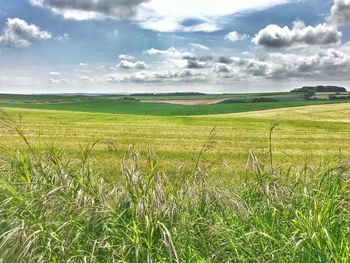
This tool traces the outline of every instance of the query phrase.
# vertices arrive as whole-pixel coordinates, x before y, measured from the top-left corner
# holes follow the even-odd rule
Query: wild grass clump
[[[60,149],[43,152],[16,150],[12,157],[0,158],[0,261],[10,262],[350,262],[350,196],[349,163],[343,162],[333,167],[328,166],[315,168],[307,167],[299,172],[293,169],[281,170],[260,164],[257,157],[251,152],[247,166],[247,172],[242,175],[235,185],[227,185],[224,189],[213,188],[207,183],[211,173],[198,161],[193,171],[178,178],[162,173],[159,169],[157,156],[151,152],[143,156],[132,148],[125,157],[120,170],[112,172],[107,168],[94,168],[92,145],[84,151],[79,160],[71,160]],[[210,142],[203,150],[209,148]]]

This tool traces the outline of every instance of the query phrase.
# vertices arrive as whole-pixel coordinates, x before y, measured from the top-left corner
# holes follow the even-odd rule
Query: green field
[[[1,105],[6,113],[2,115],[0,158],[0,261],[9,262],[74,262],[296,262],[348,262],[350,258],[349,170],[350,146],[347,141],[350,136],[350,103],[312,105],[326,102],[288,99],[289,94],[278,94],[287,100],[270,103],[236,103],[191,107],[126,101],[121,97],[76,98],[67,102],[67,97],[2,97]],[[278,123],[272,134],[272,149],[269,140],[271,123]],[[19,135],[16,127],[22,132],[30,146]],[[194,115],[190,116],[157,116],[153,115]]]
[[[143,152],[149,149],[157,153],[162,160],[165,169],[169,171],[174,170],[180,163],[185,162],[188,166],[195,159],[213,128],[215,128],[214,147],[203,155],[209,161],[218,164],[228,161],[236,171],[241,173],[250,150],[261,154],[261,158],[265,158],[269,147],[269,127],[274,120],[278,120],[281,124],[275,130],[273,140],[276,158],[282,161],[285,166],[291,165],[302,166],[307,162],[333,161],[348,156],[350,151],[350,146],[343,141],[350,136],[349,115],[349,104],[341,103],[337,104],[301,107],[221,115],[195,116],[158,116],[76,112],[5,108],[16,119],[21,119],[21,124],[30,142],[39,150],[45,150],[53,146],[58,146],[73,156],[91,142],[109,140],[114,142],[117,148],[114,154],[117,161],[115,165],[121,160],[131,145]],[[11,131],[3,130],[1,134],[2,146],[10,151],[16,147],[20,148],[23,143],[19,137]],[[96,146],[95,150],[100,163],[109,163],[110,159],[106,157],[106,146],[102,143]],[[213,178],[216,183],[230,178]]]
[[[40,148],[44,149],[53,143],[72,153],[91,142],[109,139],[114,141],[118,146],[118,156],[122,157],[130,144],[141,150],[152,149],[165,161],[176,166],[179,162],[193,159],[199,151],[212,129],[216,128],[215,146],[211,152],[207,154],[212,160],[220,158],[236,161],[243,163],[250,150],[263,153],[267,151],[269,127],[273,120],[278,119],[281,123],[274,135],[275,154],[290,164],[294,160],[303,161],[321,158],[334,158],[340,154],[349,154],[349,147],[343,140],[348,137],[350,128],[347,122],[348,104],[334,104],[336,105],[312,106],[305,108],[284,109],[224,115],[200,116],[162,116],[128,115],[38,110],[6,109],[19,118],[19,113],[22,118],[22,124],[31,141]],[[12,132],[2,132],[2,141],[5,146],[12,147],[16,137]],[[96,147],[103,149],[103,145]]]
[[[295,93],[272,93],[270,94],[246,94],[210,95],[188,96],[135,96],[131,97],[121,96],[54,96],[50,96],[0,95],[0,107],[55,110],[68,111],[91,112],[124,114],[145,115],[176,116],[201,115],[218,114],[253,111],[310,105],[334,103],[349,102],[348,99],[334,101],[328,100],[305,100],[303,94]],[[214,105],[187,106],[156,103],[143,103],[142,100],[154,100],[179,99],[183,100],[204,99],[225,99],[235,100],[230,103],[227,102]],[[267,98],[277,99],[277,102],[251,102],[255,98]]]

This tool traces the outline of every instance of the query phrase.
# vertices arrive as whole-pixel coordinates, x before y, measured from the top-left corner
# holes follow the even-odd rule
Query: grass
[[[194,96],[195,99],[204,98],[231,98],[234,100],[240,99],[247,102],[241,103],[225,103],[213,105],[186,106],[155,103],[143,103],[138,100],[148,100],[155,99],[159,100],[170,99],[191,99],[191,96],[157,96],[155,97],[149,96],[141,97],[135,96],[136,101],[130,100],[126,100],[121,96],[44,96],[0,95],[0,107],[55,110],[68,111],[107,113],[142,115],[175,116],[203,115],[233,113],[254,111],[310,105],[329,104],[345,102],[349,102],[348,99],[334,101],[326,100],[305,100],[302,94],[294,93],[272,93],[270,94],[252,94],[230,95],[212,95]],[[255,98],[260,98],[265,97],[279,100],[277,102],[250,102]]]
[[[186,171],[181,166],[175,171],[165,174],[160,167],[161,159],[151,151],[141,153],[130,147],[117,169],[99,166],[96,162],[94,150],[97,144],[91,144],[80,151],[80,158],[72,159],[63,151],[55,148],[44,151],[36,151],[25,136],[21,123],[13,121],[11,116],[5,115],[5,127],[18,133],[30,150],[18,149],[0,161],[0,261],[10,262],[348,262],[350,258],[350,194],[349,163],[344,161],[333,164],[322,164],[318,166],[305,165],[302,169],[280,166],[277,161],[258,162],[259,158],[265,156],[250,152],[245,171],[235,176],[235,183],[227,184],[223,187],[216,187],[210,184],[209,179],[213,175],[210,165],[205,159],[205,153],[211,150],[216,140],[214,130],[207,136],[196,155],[190,170]],[[271,143],[269,147],[270,158],[274,155],[273,138],[278,126],[271,125]],[[233,175],[232,170],[227,166],[221,168],[222,174]],[[105,153],[114,156],[113,146]]]
[[[102,164],[119,163],[130,143],[143,152],[150,148],[159,155],[162,160],[163,168],[171,170],[183,162],[192,162],[201,145],[212,128],[216,126],[216,147],[204,156],[208,162],[214,162],[219,166],[225,161],[237,169],[237,173],[243,170],[248,151],[253,150],[260,154],[266,153],[269,147],[268,138],[271,121],[279,119],[281,123],[274,134],[275,159],[288,165],[299,165],[305,162],[336,161],[350,154],[350,145],[345,143],[350,136],[349,117],[349,104],[324,105],[235,114],[203,116],[148,116],[52,111],[13,109],[6,110],[16,118],[22,115],[22,125],[29,139],[35,146],[37,150],[46,150],[51,146],[60,147],[72,157],[75,158],[80,149],[92,141],[109,139],[115,141],[118,150],[112,159],[104,154],[105,147],[100,145],[94,150],[96,156]],[[5,149],[22,148],[22,142],[14,133],[1,129],[1,141]]]
[[[350,262],[350,192],[349,165],[350,146],[346,141],[350,136],[350,104],[343,103],[208,116],[151,116],[7,108],[0,127],[0,262],[241,262]]]
[[[15,109],[5,109],[15,118],[19,118],[20,113],[23,129],[28,139],[37,151],[46,151],[53,147],[60,148],[72,158],[78,158],[80,150],[93,141],[100,141],[111,140],[117,145],[113,157],[105,153],[108,146],[99,144],[94,149],[94,156],[102,166],[117,167],[127,152],[130,144],[144,153],[149,149],[157,153],[162,160],[161,167],[165,172],[176,170],[179,165],[184,164],[186,170],[190,170],[190,166],[194,163],[195,157],[212,128],[216,126],[216,140],[215,147],[209,152],[204,153],[204,157],[208,163],[213,163],[213,173],[217,174],[208,180],[214,184],[225,185],[234,181],[233,176],[224,176],[220,174],[220,168],[226,163],[233,167],[237,175],[244,170],[244,164],[250,150],[263,155],[268,152],[269,144],[269,128],[272,121],[278,118],[281,122],[274,132],[275,160],[286,165],[302,166],[306,163],[312,163],[316,165],[323,161],[335,162],[350,155],[350,145],[344,142],[350,137],[349,114],[349,104],[335,104],[255,112],[224,115],[200,116],[148,116],[52,111]],[[4,156],[15,148],[23,148],[22,140],[12,131],[0,128],[1,145],[0,152]]]

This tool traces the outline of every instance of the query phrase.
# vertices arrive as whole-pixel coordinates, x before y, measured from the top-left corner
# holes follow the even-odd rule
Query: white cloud
[[[126,60],[121,60],[117,67],[125,69],[147,69],[148,67],[148,66],[145,62],[141,61],[133,62]]]
[[[64,34],[55,38],[57,40],[61,42],[64,41],[69,40],[70,37],[68,33],[64,33]]]
[[[153,48],[149,49],[150,50],[145,51],[146,54],[152,56],[159,56],[173,58],[182,58],[185,56],[192,56],[192,54],[188,52],[184,51],[181,51],[173,47],[168,48],[170,49],[165,50],[161,50]]]
[[[144,7],[163,17],[190,17],[194,18],[205,17],[212,17],[225,16],[242,11],[252,9],[260,9],[275,5],[290,2],[287,0],[234,0],[236,1],[218,0],[215,1],[211,0],[178,0],[174,1],[160,0],[152,0],[145,4],[144,3]]]
[[[84,75],[79,77],[80,81],[86,82],[89,83],[99,83],[102,81],[99,78],[95,77],[91,77]]]
[[[266,77],[269,72],[269,70],[270,66],[268,62],[259,60],[257,59],[247,59],[235,57],[234,57],[230,59],[232,59],[233,66],[240,70],[240,71],[244,73],[243,75],[248,76],[261,77],[259,76]]]
[[[121,54],[117,57],[121,60],[134,60],[135,58],[133,56],[124,54]]]
[[[140,61],[122,61],[117,67],[128,69],[140,69],[136,71],[119,70],[100,78],[96,76],[81,76],[79,80],[91,83],[158,83],[162,84],[209,83],[227,84],[233,81],[264,82],[273,82],[281,80],[316,81],[328,81],[332,80],[343,81],[347,80],[347,74],[350,70],[350,51],[347,46],[341,45],[338,50],[332,49],[328,49],[324,50],[320,47],[295,51],[296,53],[270,53],[263,55],[255,56],[252,54],[245,54],[244,57],[222,57],[201,56],[195,54],[187,55],[183,55],[185,52],[172,48],[164,50],[152,49],[145,51],[152,55],[157,56],[157,60],[150,62],[147,68],[137,66]]]
[[[330,21],[340,25],[350,25],[350,0],[334,0],[334,4],[331,9],[331,15],[329,18]]]
[[[263,9],[274,5],[286,3],[295,0],[237,0],[233,1],[221,0],[214,1],[210,0],[178,0],[174,1],[158,0],[152,0],[142,5],[139,17],[139,25],[143,28],[163,32],[214,32],[222,29],[222,25],[218,22],[218,18],[229,15],[249,10]],[[186,25],[184,22],[188,19],[197,20],[197,24]]]
[[[241,58],[235,57],[231,58],[232,64],[225,66],[239,72],[240,76],[243,76],[247,78],[252,77],[271,79],[287,79],[291,78],[308,79],[325,80],[333,78],[340,79],[344,78],[350,70],[350,57],[344,53],[333,49],[330,49],[322,51],[315,55],[300,55],[292,54],[272,53],[260,58]]]
[[[236,42],[242,40],[249,37],[245,34],[241,34],[236,31],[232,31],[225,35],[224,39],[232,42]]]
[[[166,18],[167,17],[162,17],[158,18],[150,17],[138,23],[142,28],[155,31],[164,32],[177,32],[182,30],[183,28],[178,20],[175,19],[170,17]]]
[[[164,32],[214,32],[219,30],[223,27],[213,21],[207,19],[203,20],[199,20],[198,23],[190,26],[186,26],[181,23],[185,20],[173,17],[162,17],[156,18],[152,17],[138,23],[142,28],[155,31]]]
[[[200,83],[204,82],[209,83],[228,83],[235,80],[256,81],[271,81],[291,79],[322,81],[323,80],[342,80],[346,79],[346,74],[350,69],[350,57],[341,52],[332,49],[330,49],[311,56],[291,54],[272,53],[264,57],[250,58],[231,57],[232,64],[211,63],[201,66],[178,70],[153,70],[124,75],[119,73],[111,74],[107,77],[108,82],[118,82],[123,83],[125,82],[138,83]],[[196,60],[190,62],[199,63]]]
[[[297,46],[306,45],[325,45],[336,44],[340,43],[342,34],[336,26],[324,23],[325,24],[320,24],[314,27],[310,26],[306,26],[302,21],[295,21],[291,30],[286,26],[282,28],[276,25],[269,25],[263,29],[259,31],[253,39],[252,42],[258,45],[270,48],[276,48]]]
[[[214,68],[214,72],[219,73],[229,73],[231,71],[229,67],[227,65],[219,64],[218,66],[217,64]]]
[[[66,19],[82,20],[111,18],[114,19],[127,19],[137,21],[142,28],[162,32],[212,32],[220,30],[223,27],[217,22],[217,18],[249,10],[263,9],[272,6],[297,0],[237,0],[233,1],[221,0],[214,1],[210,0],[178,0],[174,1],[166,0],[30,0],[31,4],[37,6],[50,9],[53,13],[61,15]],[[198,24],[186,25],[183,23],[188,19],[194,19],[198,20]]]
[[[51,34],[45,31],[41,31],[39,27],[33,24],[29,24],[25,21],[21,19],[17,18],[8,18],[3,31],[4,32],[0,36],[0,45],[8,45],[22,48],[27,47],[31,45],[31,41],[38,40],[44,40],[51,39]]]
[[[164,65],[172,67],[173,66],[175,66],[175,68],[186,68],[188,63],[188,61],[182,58],[170,58],[163,62]]]
[[[49,74],[53,76],[61,76],[62,75],[61,72],[50,72]]]
[[[49,79],[50,84],[58,85],[59,84],[69,84],[70,82],[66,79]]]
[[[35,6],[44,7],[50,9],[53,13],[61,15],[67,19],[81,20],[98,19],[103,19],[109,17],[119,19],[126,19],[134,17],[137,13],[139,5],[146,2],[149,0],[80,0],[30,0],[30,3]]]
[[[224,16],[246,10],[255,9],[261,9],[275,5],[289,2],[291,0],[237,0],[233,1],[221,0],[211,1],[213,0],[179,0],[175,1],[159,0],[74,0],[30,0],[31,5],[49,8],[54,12],[69,18],[81,20],[83,17],[92,19],[108,17],[121,18],[129,18],[134,16],[139,12],[141,17],[176,17],[180,18],[189,17],[207,17]],[[76,13],[77,18],[72,14],[75,12],[81,12],[80,16]]]
[[[197,50],[208,51],[210,50],[210,48],[204,45],[196,43],[190,43],[190,45],[193,49]]]
[[[117,74],[111,74],[107,76],[108,82],[120,82],[120,83],[124,82],[145,83],[169,82],[195,82],[204,81],[207,77],[200,72],[187,69],[185,70],[175,71],[170,71],[148,72],[140,72],[124,76]]]
[[[183,27],[180,31],[185,32],[206,32],[211,33],[209,32],[214,32],[218,31],[222,29],[222,26],[212,21],[208,21],[210,22],[201,22],[195,25]]]
[[[43,6],[43,0],[31,0],[29,1],[32,5],[37,6]]]

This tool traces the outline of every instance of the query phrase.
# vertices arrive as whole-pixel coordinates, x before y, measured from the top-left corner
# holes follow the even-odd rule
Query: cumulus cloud
[[[94,19],[103,19],[107,17],[115,18],[120,19],[126,19],[134,17],[137,13],[138,8],[140,4],[148,2],[148,0],[30,0],[30,4],[37,6],[44,7],[49,9],[53,12],[62,16],[67,19],[83,20]]]
[[[124,82],[145,83],[171,82],[191,82],[202,81],[206,79],[206,76],[199,72],[196,72],[192,70],[186,69],[188,70],[174,71],[150,72],[140,72],[132,74],[125,76],[121,76],[117,74],[111,74],[107,77],[109,82],[120,82],[120,83]]]
[[[210,61],[214,58],[211,56],[202,56],[190,55],[187,55],[183,56],[183,59],[195,61],[206,62]]]
[[[334,3],[331,9],[331,15],[329,18],[330,21],[335,23],[339,25],[350,25],[350,0],[334,0]]]
[[[220,73],[230,73],[231,71],[230,67],[229,67],[226,65],[218,64],[220,65],[216,65],[213,70],[215,71],[213,72]]]
[[[70,82],[66,79],[49,79],[50,84],[58,85],[59,84],[69,84]]]
[[[121,60],[117,67],[125,69],[147,69],[148,67],[148,66],[145,62],[141,61],[132,62],[127,60]]]
[[[179,50],[174,48],[169,49],[165,50],[152,49],[145,51],[145,53],[158,58],[165,67],[170,68],[174,66],[176,68],[199,69],[210,68],[213,57],[209,55],[207,56],[203,55],[201,56],[193,54],[189,52]]]
[[[170,47],[170,48],[165,50],[161,50],[153,48],[150,49],[145,51],[146,54],[152,56],[157,56],[175,58],[182,58],[186,56],[192,56],[192,54],[188,52],[179,50],[174,47]]]
[[[249,37],[245,34],[241,34],[236,31],[232,31],[225,35],[224,39],[232,42],[236,42],[242,40]]]
[[[213,59],[212,56],[199,56],[191,55],[187,55],[182,57],[182,59],[187,60],[187,65],[186,67],[190,69],[199,69],[203,68],[208,67],[210,61]]]
[[[284,79],[293,78],[316,79],[344,78],[350,69],[350,56],[334,49],[328,49],[311,56],[291,54],[272,53],[260,58],[240,58],[236,57],[232,58],[232,64],[226,66],[230,66],[232,70],[236,70],[242,76],[249,78],[249,76],[254,77],[259,77],[269,79]]]
[[[269,72],[269,66],[271,66],[267,62],[255,59],[250,59],[240,58],[236,57],[238,58],[232,58],[232,62],[234,66],[241,70],[247,75],[256,76],[254,77],[262,76],[266,76]]]
[[[230,64],[232,63],[232,59],[230,57],[220,56],[218,60],[219,63],[224,64]]]
[[[197,72],[189,70],[184,70],[180,71],[176,71],[170,72],[172,71],[158,73],[154,73],[154,76],[158,79],[172,79],[176,81],[178,81],[182,79],[189,79],[191,78],[203,76],[200,72]]]
[[[344,78],[350,70],[350,57],[343,53],[334,49],[330,49],[328,50],[324,50],[315,55],[311,56],[296,56],[276,55],[274,58],[273,56],[269,59],[276,65],[274,70],[271,73],[271,77],[277,78],[292,77],[301,77],[303,76],[311,78],[320,78],[318,79],[327,78]],[[278,61],[282,62],[278,67]]]
[[[213,66],[212,72],[216,74],[217,81],[219,81],[223,79],[232,80],[237,78],[238,76],[239,78],[238,70],[231,66],[231,65],[222,64],[218,64]]]
[[[245,57],[218,57],[191,55],[184,56],[178,59],[187,62],[179,68],[170,65],[167,55],[165,58],[166,66],[159,67],[159,61],[149,69],[130,73],[122,71],[107,75],[103,80],[108,82],[129,83],[197,83],[230,83],[233,81],[273,81],[291,79],[319,81],[320,80],[345,80],[348,72],[350,72],[350,57],[347,52],[334,49],[319,50],[314,56],[307,53],[302,54],[288,53],[290,54],[276,53],[270,53],[254,57],[254,56],[246,54]],[[136,62],[129,62],[133,65],[125,68],[135,68]]]
[[[39,27],[33,24],[29,24],[25,21],[21,19],[17,18],[8,18],[2,33],[0,36],[0,45],[7,45],[22,48],[27,47],[31,45],[31,41],[40,40],[44,40],[51,39],[51,34],[45,31],[41,31]]]
[[[342,34],[335,25],[326,24],[326,23],[317,25],[316,27],[311,26],[307,26],[301,21],[295,21],[293,25],[292,29],[286,26],[282,28],[276,25],[269,25],[263,29],[259,31],[256,35],[252,40],[253,43],[269,48],[277,48],[297,46],[304,45],[325,45],[336,44],[340,43]]]
[[[187,68],[192,69],[194,69],[205,68],[206,64],[207,63],[195,60],[188,60],[187,64]]]

